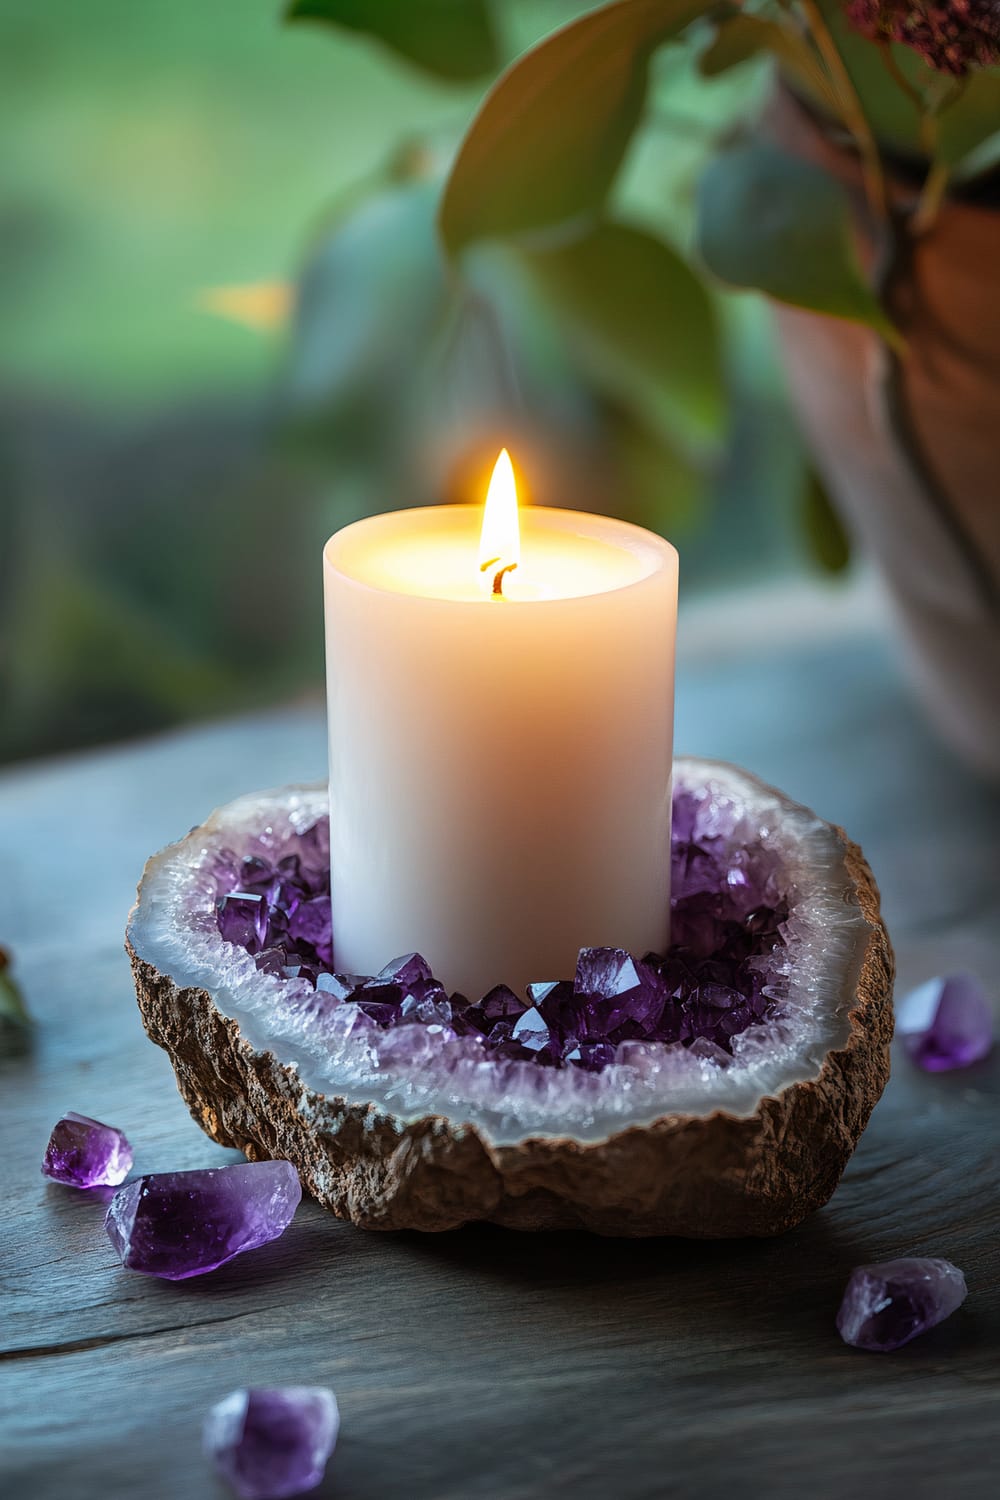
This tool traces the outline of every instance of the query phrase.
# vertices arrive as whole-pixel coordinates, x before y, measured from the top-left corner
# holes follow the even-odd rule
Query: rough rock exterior
[[[304,1187],[335,1214],[368,1229],[442,1231],[478,1219],[528,1231],[579,1228],[614,1236],[676,1235],[699,1238],[773,1235],[788,1230],[830,1198],[888,1079],[893,956],[880,912],[877,886],[860,850],[839,831],[846,873],[868,928],[847,1043],[827,1054],[818,1076],[763,1099],[753,1115],[670,1115],[592,1143],[566,1138],[527,1138],[513,1145],[495,1146],[470,1125],[432,1114],[409,1125],[373,1104],[354,1104],[306,1088],[296,1070],[269,1051],[256,1051],[202,988],[180,988],[128,946],[146,1032],[170,1055],[181,1092],[198,1124],[217,1142],[243,1150],[250,1159],[285,1158],[297,1165]]]

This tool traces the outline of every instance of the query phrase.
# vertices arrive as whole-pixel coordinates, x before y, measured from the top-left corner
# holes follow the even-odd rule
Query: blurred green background
[[[800,444],[784,404],[765,311],[755,300],[704,291],[685,268],[696,176],[712,144],[755,108],[768,84],[763,63],[706,83],[693,70],[695,40],[657,55],[647,119],[615,191],[616,211],[665,248],[651,308],[630,306],[631,268],[615,258],[582,268],[553,253],[527,262],[502,247],[480,247],[455,290],[436,248],[433,215],[440,178],[490,77],[457,82],[437,79],[365,34],[283,21],[279,0],[0,0],[0,760],[36,755],[319,689],[322,667],[320,547],[331,530],[360,514],[428,500],[478,495],[500,443],[510,445],[532,500],[612,511],[664,531],[682,548],[684,594],[747,585],[842,559],[817,515]],[[585,6],[537,0],[492,4],[500,57],[506,59]],[[664,353],[673,370],[667,390],[655,378]],[[614,326],[609,335],[588,316],[598,306]]]

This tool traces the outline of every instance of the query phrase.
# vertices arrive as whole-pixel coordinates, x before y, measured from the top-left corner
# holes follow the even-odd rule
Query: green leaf
[[[1000,70],[990,70],[970,74],[955,102],[943,109],[938,118],[938,135],[935,156],[938,161],[950,167],[961,169],[963,163],[988,147],[1000,127]]]
[[[809,470],[802,496],[801,520],[807,545],[814,560],[826,571],[834,574],[842,572],[848,567],[851,555],[850,541],[821,480],[815,470]]]
[[[434,231],[438,191],[436,182],[425,180],[384,187],[340,213],[313,248],[300,281],[286,383],[287,396],[298,415],[342,418],[349,428],[362,408],[380,409],[384,419],[393,405],[405,401],[414,366],[435,329],[447,302],[445,263]]]
[[[457,81],[473,79],[495,71],[501,63],[488,0],[291,0],[285,16],[290,21],[316,21],[345,29],[370,33],[398,54],[439,78]]]
[[[777,28],[771,23],[745,13],[737,13],[718,22],[713,39],[698,60],[698,70],[704,77],[713,78],[758,56],[769,48],[771,31]]]
[[[690,532],[699,519],[703,519],[708,500],[709,476],[704,466],[695,463],[681,447],[664,439],[662,432],[653,431],[632,411],[624,407],[606,409],[604,419],[617,477],[614,493],[601,502],[609,512],[674,540],[680,532]]]
[[[678,33],[709,6],[712,0],[618,0],[588,13],[549,36],[514,63],[490,90],[466,135],[446,186],[439,223],[446,248],[453,253],[477,238],[518,234],[557,225],[597,210],[607,194],[644,106],[649,57],[659,44]]]
[[[710,163],[698,187],[697,247],[706,266],[723,281],[737,287],[755,288],[782,302],[871,326],[893,342],[899,337],[864,278],[853,243],[850,202],[843,186],[826,171],[763,142],[752,142],[727,150]]]
[[[726,402],[714,311],[704,285],[672,248],[643,229],[618,222],[602,222],[587,234],[559,248],[525,255],[530,268],[562,321],[583,365],[597,384],[644,413],[647,421],[679,438],[701,443],[718,439],[725,421]]]
[[[706,77],[714,77],[765,52],[772,54],[779,62],[784,73],[808,94],[835,115],[839,112],[837,98],[807,35],[792,24],[783,24],[740,12],[720,22],[713,41],[699,59],[699,71]]]

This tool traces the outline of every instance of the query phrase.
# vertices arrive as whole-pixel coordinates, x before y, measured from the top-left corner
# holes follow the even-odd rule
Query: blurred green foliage
[[[291,275],[299,260],[304,232],[331,197],[378,168],[405,132],[460,130],[479,88],[445,88],[361,38],[282,24],[281,0],[168,0],[165,4],[121,0],[0,0],[0,381],[94,399],[116,413],[198,392],[258,392],[274,369],[275,344],[205,316],[197,301],[201,288]]]
[[[894,339],[895,332],[865,276],[856,250],[848,191],[826,171],[765,141],[747,140],[718,152],[701,176],[698,250],[703,263],[726,284],[762,290],[777,300],[834,316],[863,322]],[[746,233],[746,224],[755,224],[755,233]]]
[[[707,81],[697,71],[707,32],[648,54],[696,6],[635,0],[647,97],[613,66],[585,104],[620,110],[621,137],[583,194],[597,214],[571,234],[491,238],[501,184],[483,172],[473,219],[466,194],[450,261],[437,228],[449,161],[495,67],[586,6],[558,0],[297,0],[285,26],[277,0],[176,0],[156,7],[125,0],[0,0],[0,686],[4,699],[0,759],[99,740],[318,687],[322,647],[319,553],[326,534],[359,514],[439,498],[479,498],[498,446],[511,446],[530,499],[618,512],[681,539],[686,590],[800,566],[812,548],[797,521],[808,482],[801,446],[787,412],[765,317],[757,305],[707,288],[690,268],[697,177],[720,138],[753,111],[769,85],[763,59]],[[291,328],[250,329],[205,312],[206,288],[298,280]],[[525,197],[512,178],[507,207]]]
[[[901,158],[919,162],[925,151],[921,117],[914,101],[921,96],[948,93],[952,82],[935,71],[913,48],[896,46],[892,49],[895,66],[911,86],[909,92],[892,85],[879,50],[848,25],[842,0],[817,0],[853,81],[863,100],[866,114],[878,139]],[[950,167],[958,167],[987,141],[1000,136],[1000,69],[973,71],[963,82],[959,97],[939,114],[936,156]]]
[[[488,0],[380,0],[375,5],[369,0],[290,0],[286,13],[288,20],[310,20],[374,35],[394,51],[445,80],[473,79],[496,71],[502,61],[494,15]]]
[[[11,956],[5,948],[0,947],[0,1059],[21,1054],[30,1048],[32,1020],[25,1003],[20,987],[11,973]]]
[[[675,535],[723,508],[729,525],[711,541],[712,560],[739,571],[748,535],[760,534],[757,554],[769,567],[787,555],[780,524],[803,487],[803,459],[778,397],[774,365],[759,316],[709,291],[685,258],[694,228],[694,182],[713,145],[760,96],[765,82],[760,68],[713,85],[700,80],[695,63],[706,33],[659,52],[705,9],[704,0],[627,0],[613,7],[562,9],[573,30],[547,37],[504,73],[482,102],[449,171],[454,142],[418,139],[391,158],[381,179],[345,199],[318,236],[300,284],[286,389],[290,422],[314,451],[326,450],[361,512],[393,503],[479,498],[498,446],[512,446],[531,498],[617,512]],[[309,0],[309,17],[343,18],[340,0]],[[493,6],[508,41],[515,37],[518,6]],[[713,571],[706,549],[685,576],[696,583]],[[371,31],[381,35],[391,8],[368,10]],[[658,149],[643,160],[639,121]]]

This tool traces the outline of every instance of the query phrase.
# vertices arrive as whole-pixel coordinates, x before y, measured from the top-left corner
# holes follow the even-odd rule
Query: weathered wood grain
[[[42,1181],[37,1168],[51,1122],[67,1106],[114,1120],[135,1142],[139,1170],[207,1165],[230,1157],[198,1132],[177,1096],[166,1057],[143,1038],[120,940],[143,857],[243,789],[322,776],[325,747],[320,712],[307,710],[163,737],[153,742],[11,771],[0,777],[0,940],[12,944],[39,1030],[32,1055],[0,1066],[0,1279],[0,1494],[11,1499],[219,1496],[198,1450],[198,1425],[207,1403],[240,1382],[319,1381],[334,1385],[343,1410],[342,1442],[320,1495],[365,1500],[541,1500],[545,1497],[718,1500],[759,1495],[992,1498],[1000,1478],[1000,1067],[995,1059],[961,1074],[926,1079],[901,1061],[832,1205],[781,1241],[743,1243],[615,1242],[561,1235],[524,1237],[482,1227],[436,1237],[364,1235],[306,1203],[284,1239],[203,1279],[171,1286],[122,1272],[101,1229],[102,1205]],[[850,829],[878,874],[904,985],[958,964],[1000,974],[999,796],[955,768],[916,721],[880,649],[861,639],[845,649],[803,648],[773,659],[701,655],[679,674],[678,747],[739,761]],[[866,1355],[842,1346],[831,1322],[847,1272],[860,1261],[910,1252],[948,1255],[967,1272],[970,1300],[947,1324],[892,1357]]]

